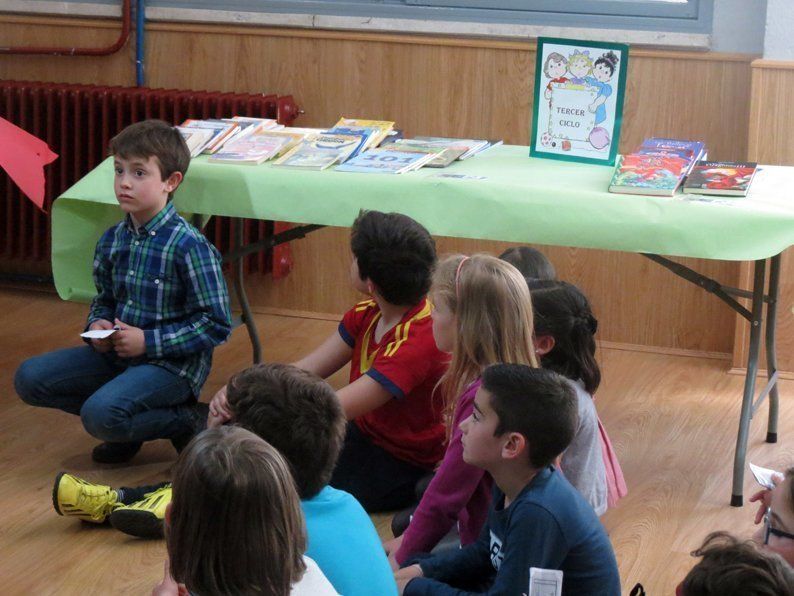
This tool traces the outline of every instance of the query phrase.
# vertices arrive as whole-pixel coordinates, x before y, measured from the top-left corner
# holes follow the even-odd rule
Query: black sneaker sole
[[[52,492],[52,500],[53,506],[55,510],[58,515],[62,516],[64,515],[61,511],[58,505],[57,495],[58,491],[59,484],[62,478],[67,472],[61,472],[57,474],[54,482]]]
[[[110,514],[109,519],[112,526],[116,529],[126,534],[137,537],[144,538],[164,538],[164,522],[153,514],[149,512],[140,510],[121,509],[115,511]]]

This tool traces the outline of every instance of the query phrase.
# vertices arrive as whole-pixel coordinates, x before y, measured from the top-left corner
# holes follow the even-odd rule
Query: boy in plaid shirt
[[[226,340],[231,330],[228,291],[221,272],[220,255],[204,236],[177,214],[171,202],[172,194],[182,181],[189,164],[190,154],[179,132],[162,121],[150,120],[131,125],[111,140],[110,151],[114,157],[114,190],[125,219],[105,232],[97,244],[94,261],[94,278],[98,293],[90,305],[87,330],[115,330],[108,338],[87,340],[87,346],[62,349],[23,361],[15,376],[16,393],[29,405],[56,408],[80,416],[87,432],[104,442],[94,448],[92,458],[99,463],[126,462],[136,454],[143,442],[168,437],[179,451],[203,424],[207,410],[197,408],[197,398],[209,372],[214,347]]]

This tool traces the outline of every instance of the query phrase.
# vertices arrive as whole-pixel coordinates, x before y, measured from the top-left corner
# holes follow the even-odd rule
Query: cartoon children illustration
[[[590,143],[597,149],[602,149],[609,145],[610,139],[609,134],[606,129],[598,125],[606,120],[606,111],[605,102],[612,93],[612,86],[608,83],[614,74],[619,60],[615,52],[609,51],[596,59],[593,69],[593,76],[584,77],[588,85],[598,88],[598,93],[595,99],[588,107],[589,111],[595,113],[595,126],[589,136]]]
[[[577,85],[584,85],[586,82],[586,78],[592,74],[593,62],[589,55],[589,50],[581,51],[577,49],[569,56],[568,63],[568,70],[571,74],[570,83]]]
[[[563,76],[567,71],[568,63],[567,59],[561,54],[553,51],[546,59],[543,67],[543,71],[546,77],[550,79],[544,92],[544,98],[551,101],[552,83],[565,83],[570,80]]]

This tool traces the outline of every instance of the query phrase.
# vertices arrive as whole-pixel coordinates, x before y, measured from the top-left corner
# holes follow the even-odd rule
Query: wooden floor
[[[600,352],[604,381],[596,403],[622,462],[630,492],[617,509],[609,511],[603,519],[615,547],[625,592],[640,580],[651,596],[670,594],[693,562],[688,554],[711,529],[729,529],[743,536],[752,533],[752,509],[728,507],[732,461],[743,378],[726,374],[727,361],[604,349]],[[92,463],[88,454],[96,441],[84,432],[77,418],[61,412],[28,407],[16,397],[13,387],[13,372],[23,359],[47,350],[79,344],[86,306],[61,302],[56,296],[42,292],[0,289],[0,512],[0,591],[4,594],[147,594],[161,576],[164,542],[131,539],[108,527],[87,525],[56,515],[51,504],[52,479],[60,469],[114,485],[134,484],[167,478],[176,454],[165,441],[146,445],[130,466],[104,466]],[[333,320],[288,316],[258,315],[266,360],[288,361],[316,345],[337,326]],[[794,395],[794,381],[782,382],[780,444],[764,444],[766,408],[762,408],[751,430],[749,460],[779,469],[794,462],[794,410],[789,402]],[[229,343],[216,350],[215,364],[202,399],[207,400],[229,375],[251,361],[245,330],[237,329]],[[375,520],[383,536],[388,532],[388,517],[379,515]],[[344,383],[344,370],[331,381],[338,386]],[[746,495],[754,489],[751,479],[745,480]]]

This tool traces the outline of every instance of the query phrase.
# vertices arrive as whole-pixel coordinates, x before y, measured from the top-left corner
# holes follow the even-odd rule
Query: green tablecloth
[[[724,260],[755,260],[774,256],[794,243],[794,168],[763,166],[758,172],[747,197],[698,200],[694,196],[677,194],[675,198],[612,194],[607,191],[613,168],[529,158],[527,146],[500,146],[444,169],[425,169],[402,175],[302,171],[265,165],[257,166],[236,166],[208,163],[205,156],[192,160],[189,171],[174,200],[179,212],[341,226],[350,226],[361,208],[405,213],[422,223],[435,235],[605,249]],[[95,294],[91,274],[94,245],[103,231],[122,217],[114,198],[112,160],[108,159],[59,197],[54,204],[52,214],[52,265],[57,290],[63,299],[88,300]],[[467,178],[439,177],[459,173]]]

